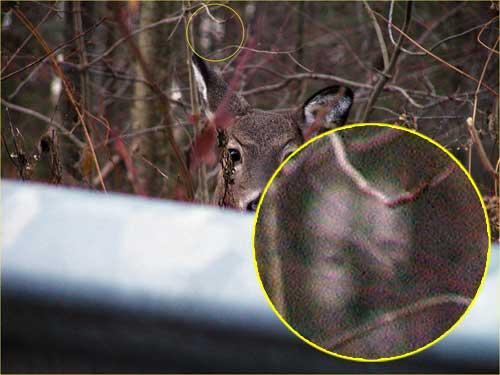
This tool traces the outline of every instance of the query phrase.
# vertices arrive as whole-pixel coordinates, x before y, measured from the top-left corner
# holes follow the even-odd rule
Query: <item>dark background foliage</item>
[[[185,28],[189,16],[201,6],[202,2],[2,2],[2,87],[2,177],[44,182],[165,198],[209,202],[217,168],[214,156],[215,137],[206,127],[207,122],[200,112],[198,100],[189,70],[190,51],[186,45]],[[246,27],[246,45],[234,58],[213,65],[253,106],[275,111],[298,106],[315,91],[330,84],[346,84],[355,90],[355,102],[348,123],[363,121],[396,123],[422,132],[436,139],[454,153],[474,176],[489,208],[494,227],[498,225],[498,188],[494,171],[498,172],[498,10],[496,2],[414,2],[406,33],[413,41],[403,36],[400,50],[392,44],[388,24],[392,7],[392,23],[403,29],[407,3],[403,2],[356,2],[249,2],[227,2],[242,18]],[[219,58],[235,47],[241,35],[240,24],[228,10],[211,7],[210,16],[203,9],[191,24],[196,49],[207,57]],[[398,55],[391,67],[382,55],[385,48],[388,61],[397,50]],[[401,36],[394,27],[391,34],[396,43]],[[377,35],[378,26],[383,43]]]

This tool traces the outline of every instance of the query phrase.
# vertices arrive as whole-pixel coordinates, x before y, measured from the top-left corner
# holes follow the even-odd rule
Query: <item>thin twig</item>
[[[24,178],[20,171],[19,167],[16,161],[14,160],[12,155],[8,147],[7,141],[6,141],[5,137],[4,132],[1,132],[1,135],[2,141],[4,145],[5,151],[7,154],[10,160],[14,166],[15,168],[21,176],[21,179],[24,180]]]
[[[116,154],[114,154],[108,162],[103,166],[101,171],[103,178],[105,178],[113,171],[115,167],[122,159],[120,155]],[[100,181],[98,177],[94,177],[92,181],[92,186],[95,187],[99,185]]]
[[[3,81],[28,69],[50,57],[56,52],[89,33],[96,29],[100,24],[106,20],[106,18],[103,18],[94,25],[85,31],[80,34],[78,34],[74,37],[69,40],[64,42],[60,44],[56,47],[52,49],[47,51],[46,54],[38,58],[34,61],[19,69],[4,76],[2,76],[1,81]]]
[[[37,73],[43,66],[43,64],[40,64],[34,68],[21,82],[16,88],[8,97],[9,100],[12,100],[22,89],[28,82],[32,81],[33,78]]]
[[[406,32],[394,25],[391,26],[413,44],[427,54],[451,69],[477,83],[479,83],[479,80],[468,73],[464,71],[449,63],[442,58],[433,53],[424,47],[406,33]],[[483,82],[481,82],[481,85],[490,92],[498,98],[498,92]],[[375,11],[373,11],[376,16],[388,22],[387,18],[380,14]]]
[[[490,47],[488,56],[484,65],[481,74],[474,97],[473,111],[472,118],[469,118],[467,122],[467,127],[471,136],[472,142],[477,146],[480,159],[482,163],[489,173],[493,174],[494,176],[498,177],[494,168],[485,151],[482,143],[475,126],[476,122],[476,118],[479,98],[479,91],[487,69],[489,63],[493,54],[494,50],[499,43],[498,37],[492,49]]]
[[[452,163],[446,168],[428,181],[424,181],[410,191],[406,191],[400,194],[390,196],[374,187],[352,164],[349,160],[344,146],[339,136],[335,133],[328,136],[333,147],[334,153],[339,166],[343,172],[347,175],[360,191],[369,196],[373,197],[389,208],[393,208],[416,200],[430,188],[437,186],[448,177],[456,170],[456,166]]]
[[[128,29],[128,27],[119,13],[115,13],[115,18],[118,22],[121,33],[125,36],[122,39],[127,41],[128,46],[135,57],[138,61],[146,80],[150,82],[151,88],[159,97],[159,108],[163,117],[163,121],[167,121],[169,117],[168,102],[168,98],[158,86],[155,82],[154,77],[146,63],[140,50],[134,41],[130,36],[137,34],[137,30],[131,33]],[[166,129],[166,133],[169,143],[180,166],[180,171],[184,181],[189,199],[193,199],[194,195],[194,189],[192,180],[184,159],[171,130],[168,126]],[[177,17],[172,17],[170,22],[177,20]],[[147,26],[158,24],[157,22]],[[165,18],[162,22],[166,23]],[[146,28],[142,28],[142,31]]]
[[[18,171],[18,172],[20,176],[23,181],[25,180],[25,176],[24,172],[25,168],[25,163],[23,162],[18,163],[20,159],[24,157],[24,153],[20,150],[20,148],[17,143],[17,139],[12,122],[8,108],[6,108],[6,111],[9,124],[13,140],[15,153],[18,162],[14,162],[12,155],[11,156],[9,152],[9,156],[14,165]],[[4,143],[6,147],[7,143],[4,138]]]
[[[390,59],[389,63],[380,76],[372,91],[361,118],[361,122],[366,122],[367,119],[380,93],[383,89],[391,74],[396,64],[399,55],[401,51],[400,47],[401,47],[404,38],[400,35],[397,42]],[[404,22],[402,30],[407,31],[410,24],[412,9],[413,1],[407,1],[406,6],[406,10]],[[371,12],[375,14],[374,10]]]
[[[393,0],[392,0],[390,4],[389,14],[388,19],[388,31],[389,37],[391,42],[395,48],[396,49],[400,48],[400,51],[407,53],[405,54],[414,55],[419,55],[422,53],[410,51],[404,48],[399,44],[399,39],[397,44],[395,41],[392,32],[392,22],[394,6],[395,1]],[[373,13],[372,11],[372,15],[374,15]]]
[[[472,27],[464,31],[447,37],[437,42],[431,46],[431,47],[427,50],[432,51],[442,44],[449,41],[460,37],[466,35],[471,32],[475,30],[484,26],[485,25],[478,25],[473,27]],[[422,55],[425,55],[424,51],[423,53],[422,51]]]
[[[86,64],[81,66],[80,69],[86,69],[100,61],[104,58],[108,56],[119,46],[123,43],[139,33],[162,25],[172,23],[177,21],[182,18],[182,14],[174,17],[168,17],[135,30],[127,34],[118,40],[109,48],[104,52],[94,59]]]
[[[423,105],[418,103],[410,96],[406,90],[398,86],[392,85],[385,88],[390,91],[392,91],[392,90],[396,91],[400,93],[414,106],[421,109],[425,107]]]
[[[40,113],[28,108],[24,107],[8,102],[1,97],[1,104],[8,108],[18,112],[23,113],[36,118],[43,121],[59,130],[63,136],[67,137],[71,141],[79,148],[83,148],[86,144],[83,142],[70,132],[62,125],[52,120],[48,117],[43,115]]]
[[[86,118],[86,111],[90,106],[89,90],[88,86],[89,82],[88,72],[85,70],[80,70],[80,107],[83,113],[84,118]],[[73,19],[74,29],[77,34],[82,34],[83,27],[82,14],[81,1],[76,1],[72,3],[73,7]],[[76,40],[79,62],[81,66],[87,65],[87,57],[85,41],[84,36]]]
[[[386,44],[379,24],[378,23],[376,18],[368,2],[369,1],[363,0],[364,5],[367,10],[370,17],[372,21],[377,37],[381,51],[382,56],[384,64],[384,70],[385,68],[386,70],[389,65],[389,57]]]
[[[480,44],[491,52],[497,54],[498,56],[499,52],[495,50],[495,47],[493,49],[488,46],[481,40],[481,36],[484,31],[488,25],[492,23],[494,21],[500,17],[498,16],[496,16],[486,23],[481,29],[477,36],[477,40]],[[498,42],[498,38],[497,36],[497,40]]]
[[[4,71],[7,69],[10,64],[19,53],[26,45],[31,39],[34,35],[30,33],[26,39],[23,42],[11,56],[1,69],[0,74],[1,75],[3,75]],[[35,28],[38,29],[48,18],[52,13],[53,11],[51,8],[45,15]]]
[[[432,23],[430,27],[425,30],[419,38],[418,41],[421,44],[426,40],[428,36],[433,35],[432,33],[437,26],[441,25],[445,25],[448,23],[447,20],[454,15],[464,7],[465,7],[466,3],[464,2],[459,5],[454,7],[449,11],[447,12],[441,17],[437,19]],[[431,51],[446,41],[453,39],[453,38],[462,35],[455,35],[437,42],[431,47],[428,49]],[[402,63],[407,56],[414,55],[425,55],[425,52],[413,52],[410,54],[406,54],[400,57],[399,62]]]
[[[89,132],[83,115],[80,110],[66,77],[57,61],[52,54],[49,56],[54,70],[61,80],[62,82],[69,100],[74,108],[83,127],[85,136],[91,152],[95,166],[101,182],[101,186],[104,192],[106,192],[106,188],[101,173],[99,164]],[[34,29],[32,24],[21,10],[14,8],[13,12],[21,21],[30,32],[34,33],[35,37],[45,50],[48,53],[52,51],[38,31]]]

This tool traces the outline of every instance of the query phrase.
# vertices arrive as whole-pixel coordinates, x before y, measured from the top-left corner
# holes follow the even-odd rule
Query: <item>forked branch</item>
[[[375,198],[389,208],[393,208],[416,200],[430,188],[432,188],[440,184],[456,170],[456,166],[452,163],[442,171],[429,180],[421,183],[409,191],[393,196],[391,196],[373,186],[365,178],[351,163],[348,158],[345,148],[340,138],[337,134],[334,133],[329,136],[339,166],[343,172],[347,175],[360,191],[367,195]]]

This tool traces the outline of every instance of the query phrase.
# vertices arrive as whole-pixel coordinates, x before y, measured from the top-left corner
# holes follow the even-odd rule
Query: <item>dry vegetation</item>
[[[145,196],[209,202],[216,168],[216,136],[200,113],[189,66],[190,52],[185,41],[185,28],[189,16],[201,6],[202,2],[2,2],[2,66],[1,70],[2,146],[2,177],[138,194]],[[227,81],[255,107],[276,110],[297,106],[317,89],[332,84],[345,84],[355,90],[355,103],[348,122],[364,121],[397,123],[420,131],[438,140],[454,153],[474,176],[489,208],[494,227],[498,232],[498,2],[323,2],[259,3],[250,1],[229,3],[242,17],[246,26],[246,46],[232,59],[213,65],[222,70]],[[238,43],[241,34],[239,22],[223,9],[212,8],[209,16],[195,18],[191,25],[199,50],[213,59],[227,53],[228,47]]]

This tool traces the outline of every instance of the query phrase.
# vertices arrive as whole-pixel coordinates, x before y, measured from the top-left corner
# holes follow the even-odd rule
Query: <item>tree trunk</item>
[[[134,163],[137,168],[138,176],[147,194],[153,196],[165,196],[165,178],[158,172],[157,168],[164,172],[168,164],[169,152],[168,139],[164,130],[157,130],[135,137],[132,146],[134,157]],[[143,132],[150,128],[160,125],[161,119],[157,104],[157,98],[152,98],[153,92],[148,86],[140,82],[134,82],[134,95],[136,99],[130,111],[132,132]],[[159,53],[158,46],[163,45],[161,28],[141,32],[137,38],[137,44],[147,67],[151,70],[153,76],[161,78],[165,71],[160,68],[163,64],[158,64],[157,57]],[[142,2],[140,6],[139,27],[143,27],[156,21],[163,15],[161,2]],[[146,78],[139,62],[136,60],[134,69],[137,77]],[[170,119],[164,119],[163,123],[170,126]],[[163,90],[162,80],[156,82]]]

